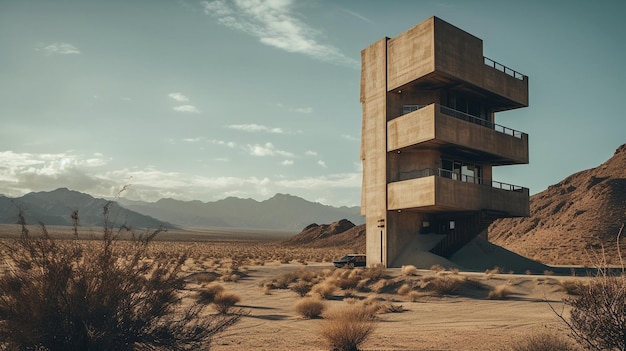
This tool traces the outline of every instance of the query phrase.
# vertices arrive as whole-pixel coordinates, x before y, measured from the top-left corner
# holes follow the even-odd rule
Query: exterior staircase
[[[507,217],[507,214],[499,211],[487,210],[482,210],[467,215],[461,219],[455,219],[455,229],[445,229],[440,231],[441,234],[445,234],[445,237],[432,248],[430,252],[446,258],[450,257],[460,249],[482,233],[485,232],[485,240],[487,235],[486,231],[492,222],[499,218]]]

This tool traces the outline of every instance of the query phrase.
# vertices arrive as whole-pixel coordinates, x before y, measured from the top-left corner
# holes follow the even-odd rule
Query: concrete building
[[[361,91],[362,121],[361,157],[363,166],[361,214],[367,217],[367,265],[382,263],[389,268],[411,263],[411,250],[417,249],[448,257],[479,235],[487,237],[486,228],[497,218],[529,215],[529,190],[525,188],[492,180],[492,167],[528,163],[528,135],[495,123],[495,113],[528,106],[528,77],[483,56],[482,40],[436,17],[432,17],[394,38],[383,38],[362,51]]]

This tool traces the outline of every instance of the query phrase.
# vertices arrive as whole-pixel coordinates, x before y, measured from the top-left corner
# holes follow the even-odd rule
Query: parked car
[[[340,259],[333,262],[334,266],[338,268],[347,267],[347,268],[362,267],[366,267],[366,255],[362,254],[348,254]]]

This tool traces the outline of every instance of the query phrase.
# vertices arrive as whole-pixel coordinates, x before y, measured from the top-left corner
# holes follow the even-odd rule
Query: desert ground
[[[215,284],[239,296],[240,300],[231,313],[242,313],[242,320],[213,339],[212,350],[330,350],[318,331],[324,319],[324,312],[319,318],[303,318],[296,309],[296,304],[304,298],[316,298],[324,302],[327,312],[348,305],[376,306],[375,331],[361,346],[361,350],[508,350],[529,336],[548,331],[564,336],[568,334],[567,328],[550,308],[550,303],[558,312],[563,310],[562,299],[568,297],[566,284],[586,279],[582,277],[547,275],[509,274],[494,270],[483,272],[465,272],[438,267],[428,270],[396,268],[379,270],[379,276],[371,277],[372,268],[334,268],[331,261],[347,253],[345,249],[287,247],[283,245],[284,233],[260,235],[256,232],[243,230],[221,231],[192,230],[183,232],[167,232],[151,245],[155,258],[184,253],[188,257],[182,270],[189,296]],[[303,298],[289,288],[289,284],[301,280],[307,280],[314,288]],[[16,235],[17,226],[1,226],[0,233],[7,241]],[[51,234],[58,237],[70,237],[69,228],[49,228]],[[85,239],[97,239],[98,232],[87,230]],[[333,287],[328,291],[316,290],[316,285]]]

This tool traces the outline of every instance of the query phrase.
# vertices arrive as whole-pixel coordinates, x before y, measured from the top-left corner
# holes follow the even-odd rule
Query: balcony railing
[[[486,57],[484,57],[484,64],[511,76],[520,80],[524,80],[525,75],[522,74],[516,71],[497,62]]]
[[[441,113],[445,114],[452,117],[466,121],[486,127],[494,130],[498,132],[512,136],[516,138],[521,139],[525,133],[497,124],[469,114],[464,112],[453,109],[442,105],[436,104],[439,108]],[[402,115],[418,110],[429,105],[404,105],[402,109]]]
[[[399,181],[420,178],[431,176],[436,176],[446,178],[463,182],[477,184],[508,191],[524,192],[526,188],[519,186],[478,177],[461,174],[453,171],[442,169],[436,169],[428,168],[426,169],[416,170],[405,172],[399,172],[398,182]]]
[[[521,139],[524,133],[489,121],[480,118],[445,106],[440,105],[440,112],[453,117],[460,119],[492,129],[498,132],[512,136]]]

